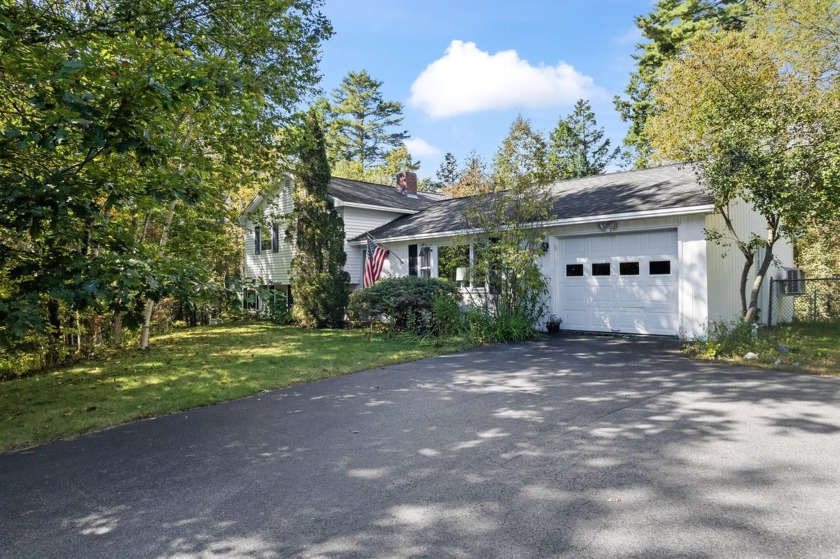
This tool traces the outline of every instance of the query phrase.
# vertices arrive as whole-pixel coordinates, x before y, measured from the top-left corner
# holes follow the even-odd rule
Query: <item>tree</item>
[[[420,163],[414,160],[403,143],[398,146],[387,153],[383,164],[372,167],[363,173],[363,180],[381,184],[396,184],[396,174],[405,171],[412,171],[416,172],[420,167]]]
[[[230,246],[238,240],[227,225],[239,185],[249,188],[279,171],[276,137],[291,110],[316,86],[320,43],[332,33],[329,24],[317,10],[319,1],[285,0],[227,2],[219,0],[80,1],[66,0],[51,3],[5,2],[0,10],[3,89],[0,93],[0,177],[4,194],[0,199],[0,293],[1,338],[6,342],[34,332],[50,332],[58,348],[63,327],[89,315],[113,314],[115,330],[124,312],[136,317],[145,300],[147,318],[155,301],[167,296],[191,297],[209,283],[218,283],[216,260],[203,261],[209,250],[177,251],[183,248]]]
[[[595,116],[588,101],[582,99],[577,101],[571,114],[559,120],[555,129],[551,132],[548,159],[548,164],[552,180],[556,180],[589,176],[603,173],[607,167],[619,154],[618,148],[610,150],[610,139],[604,139],[604,129],[597,127]]]
[[[834,214],[840,206],[840,85],[837,80],[840,7],[832,0],[782,0],[751,4],[754,13],[742,31],[698,34],[688,45],[683,54],[668,65],[654,91],[657,112],[649,118],[645,129],[660,157],[678,161],[693,161],[699,177],[713,197],[716,208],[725,221],[727,233],[709,232],[711,239],[732,238],[745,259],[739,288],[743,317],[748,321],[756,318],[759,290],[773,258],[774,244]],[[740,197],[752,205],[767,223],[767,236],[740,237],[729,204]],[[751,287],[746,283],[760,247],[766,249]]]
[[[614,104],[623,121],[631,124],[623,143],[631,151],[627,156],[634,159],[635,168],[644,168],[649,164],[651,155],[650,143],[645,131],[645,123],[653,108],[652,88],[658,79],[661,69],[680,52],[683,45],[697,33],[716,29],[733,30],[742,28],[748,15],[747,0],[660,0],[648,15],[636,17],[636,24],[643,36],[649,42],[637,44],[637,54],[633,56],[637,62],[637,70],[632,73],[626,91],[627,99],[615,95]]]
[[[341,85],[332,92],[333,103],[330,107],[330,133],[331,153],[333,161],[344,160],[356,163],[355,170],[362,175],[371,167],[384,162],[389,147],[397,148],[410,136],[406,130],[394,131],[402,122],[402,104],[395,101],[385,101],[380,88],[384,82],[374,79],[363,69],[361,72],[349,72],[342,81]]]
[[[306,114],[293,195],[293,210],[290,214],[287,238],[293,242],[295,249],[291,264],[293,306],[292,315],[302,326],[313,327],[338,326],[342,323],[349,296],[349,275],[343,268],[347,258],[344,249],[344,228],[342,219],[329,203],[327,195],[331,175],[326,153],[325,140],[316,111],[311,110]]]
[[[495,190],[524,190],[534,184],[547,184],[550,180],[547,156],[548,156],[546,143],[541,134],[533,130],[530,121],[518,115],[512,124],[507,135],[495,155],[493,161],[493,169],[491,177]]]
[[[451,152],[447,152],[436,173],[436,177],[442,189],[451,189],[458,180],[459,178],[459,173],[457,164],[457,160]]]
[[[459,172],[457,179],[451,187],[442,189],[441,192],[448,196],[457,198],[469,196],[484,192],[488,192],[493,189],[486,163],[476,152],[472,152],[465,161],[463,166]]]
[[[494,320],[501,331],[507,330],[513,337],[519,326],[524,326],[529,333],[534,323],[544,314],[544,295],[547,281],[540,271],[538,259],[543,252],[544,231],[540,228],[548,216],[548,177],[545,171],[545,143],[541,136],[532,130],[530,122],[518,115],[494,158],[492,176],[496,189],[475,194],[465,212],[468,230],[477,231],[471,238],[473,245],[473,263],[472,278],[484,278],[487,286],[482,295],[472,294],[487,316]]]

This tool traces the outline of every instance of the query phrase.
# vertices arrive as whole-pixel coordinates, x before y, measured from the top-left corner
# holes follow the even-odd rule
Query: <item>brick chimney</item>
[[[404,171],[405,181],[405,195],[410,198],[418,198],[417,191],[417,176],[414,172],[410,171]]]

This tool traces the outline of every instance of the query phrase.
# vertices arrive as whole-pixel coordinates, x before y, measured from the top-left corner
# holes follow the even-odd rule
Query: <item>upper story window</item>
[[[274,225],[267,229],[259,225],[255,226],[255,227],[255,235],[254,254],[260,254],[264,252],[271,252],[275,253],[279,252],[279,225]]]

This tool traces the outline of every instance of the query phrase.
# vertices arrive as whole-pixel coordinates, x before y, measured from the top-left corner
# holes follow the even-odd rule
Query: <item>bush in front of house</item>
[[[446,279],[407,276],[385,278],[362,290],[355,291],[351,294],[347,312],[351,322],[365,322],[380,321],[388,325],[393,331],[410,331],[423,335],[433,333],[445,335],[456,332],[460,321],[460,312],[457,307],[460,297],[457,286],[452,282]]]

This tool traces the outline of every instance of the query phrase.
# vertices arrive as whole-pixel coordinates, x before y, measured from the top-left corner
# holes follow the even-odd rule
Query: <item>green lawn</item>
[[[840,323],[824,322],[799,323],[771,328],[761,328],[757,339],[743,333],[732,337],[724,343],[705,342],[689,345],[689,352],[703,358],[712,358],[732,363],[767,368],[793,370],[829,376],[840,376]],[[746,360],[742,357],[748,352],[757,353],[758,359]]]
[[[466,343],[456,340],[440,345],[409,343],[374,335],[369,339],[365,330],[305,330],[262,323],[243,323],[188,329],[154,338],[150,351],[125,350],[107,359],[87,362],[42,375],[0,382],[0,452],[26,447],[131,421],[247,396],[258,392],[464,349]]]

